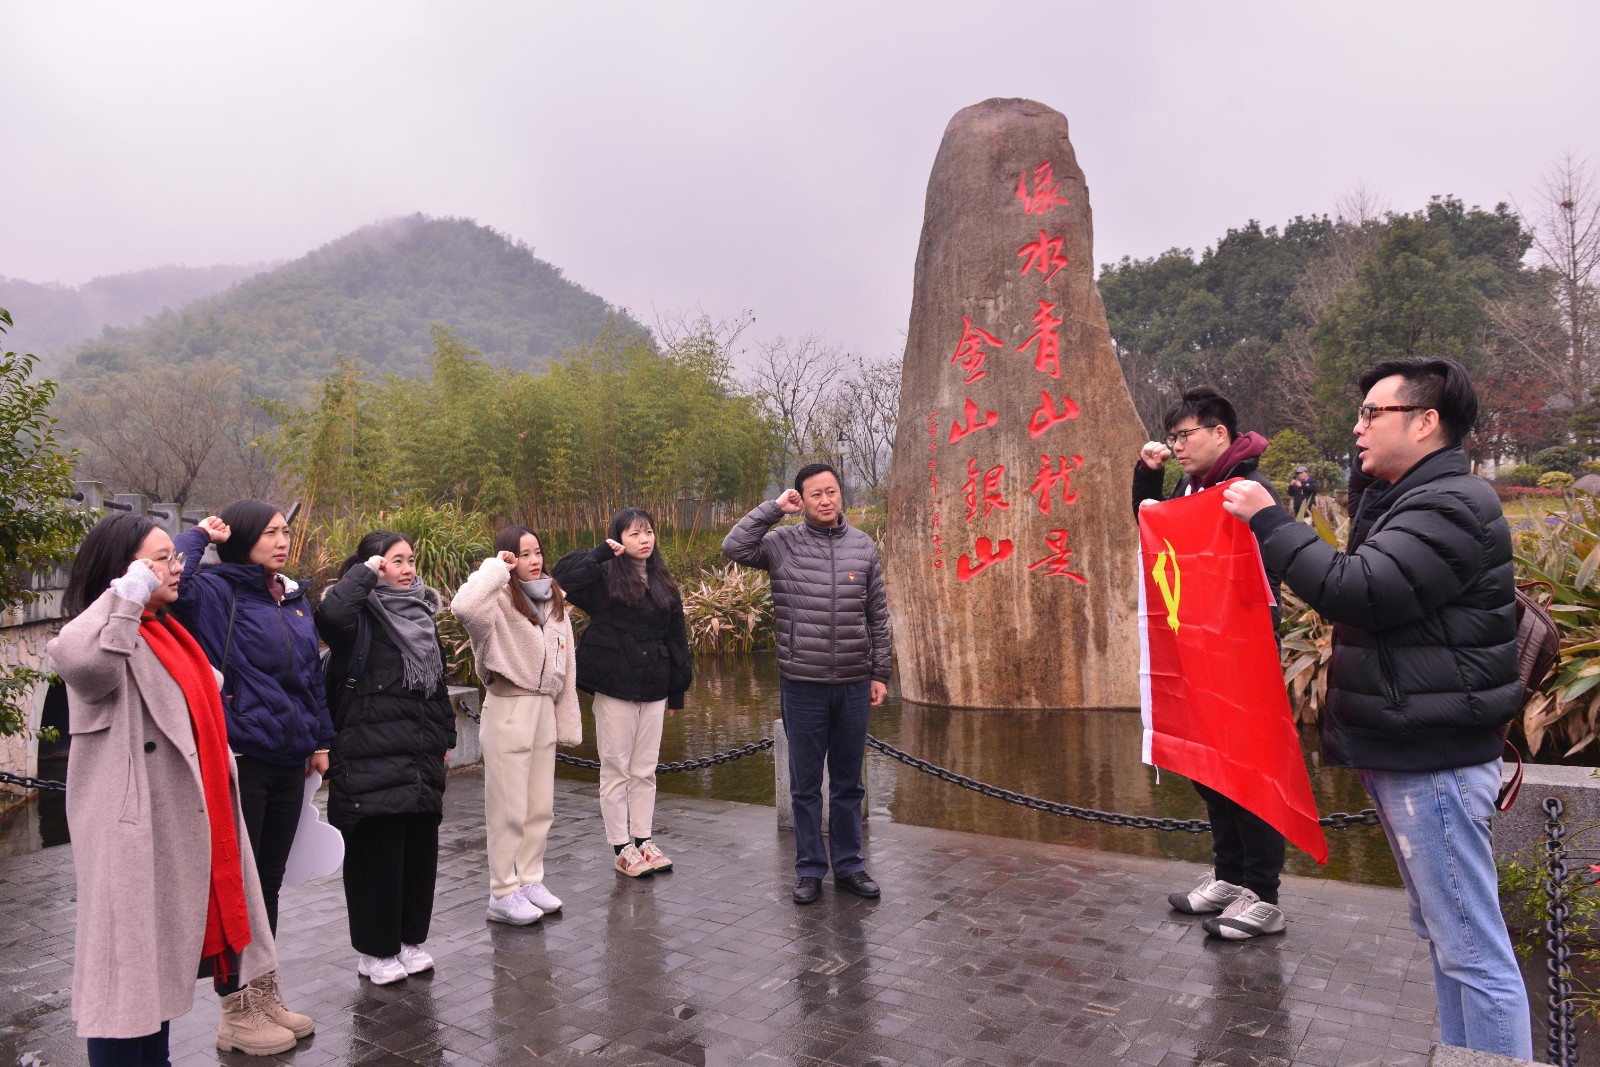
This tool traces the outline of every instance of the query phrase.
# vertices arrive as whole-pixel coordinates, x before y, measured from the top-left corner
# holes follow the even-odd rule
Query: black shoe
[[[880,895],[880,886],[863,870],[848,875],[835,877],[835,884],[837,888],[868,899],[877,899]]]
[[[805,905],[813,903],[819,899],[821,888],[821,879],[817,877],[809,877],[803,876],[798,878],[792,893],[792,898],[796,904]]]

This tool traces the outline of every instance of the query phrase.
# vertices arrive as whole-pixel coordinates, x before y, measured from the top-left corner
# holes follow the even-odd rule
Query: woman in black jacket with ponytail
[[[380,530],[366,534],[317,608],[315,624],[331,648],[329,700],[337,733],[331,751],[328,814],[345,838],[344,880],[352,945],[361,954],[357,972],[377,984],[387,984],[433,967],[435,961],[420,947],[428,934],[434,895],[447,753],[455,744],[455,724],[444,677],[443,655],[434,621],[440,598],[417,577],[415,550],[401,534]]]
[[[651,840],[657,766],[665,710],[682,708],[692,673],[681,597],[657,548],[652,517],[641,508],[625,508],[611,520],[605,545],[569,553],[555,565],[554,574],[569,600],[587,613],[590,621],[577,649],[577,688],[592,694],[600,763],[600,802],[607,836],[616,854],[615,869],[631,878],[671,869],[672,863]]]

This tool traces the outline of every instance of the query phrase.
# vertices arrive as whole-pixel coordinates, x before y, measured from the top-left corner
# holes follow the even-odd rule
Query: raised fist
[[[785,514],[798,514],[802,509],[802,499],[800,493],[796,490],[791,488],[782,492],[775,502]]]
[[[213,544],[226,542],[231,534],[231,528],[217,516],[208,516],[196,524],[197,528],[204,530]]]

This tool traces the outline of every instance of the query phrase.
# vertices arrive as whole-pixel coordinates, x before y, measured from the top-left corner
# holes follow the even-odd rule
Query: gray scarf
[[[409,589],[398,589],[380,581],[369,598],[368,604],[401,653],[403,661],[403,681],[407,688],[426,693],[432,693],[444,676],[434,617],[438,607],[437,597],[417,576]]]
[[[553,584],[551,578],[544,577],[530,581],[518,581],[520,586],[534,610],[541,626],[546,622],[553,597]]]

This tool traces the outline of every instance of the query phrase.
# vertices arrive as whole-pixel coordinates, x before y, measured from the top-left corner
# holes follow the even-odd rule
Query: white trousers
[[[484,765],[486,838],[492,896],[502,897],[520,887],[543,882],[547,838],[552,823],[556,740],[554,699],[547,695],[525,694],[504,697],[490,693],[485,696],[480,728]]]
[[[656,790],[656,769],[667,701],[631,702],[596,693],[593,700],[600,764],[599,798],[609,844],[616,846],[651,836]]]

